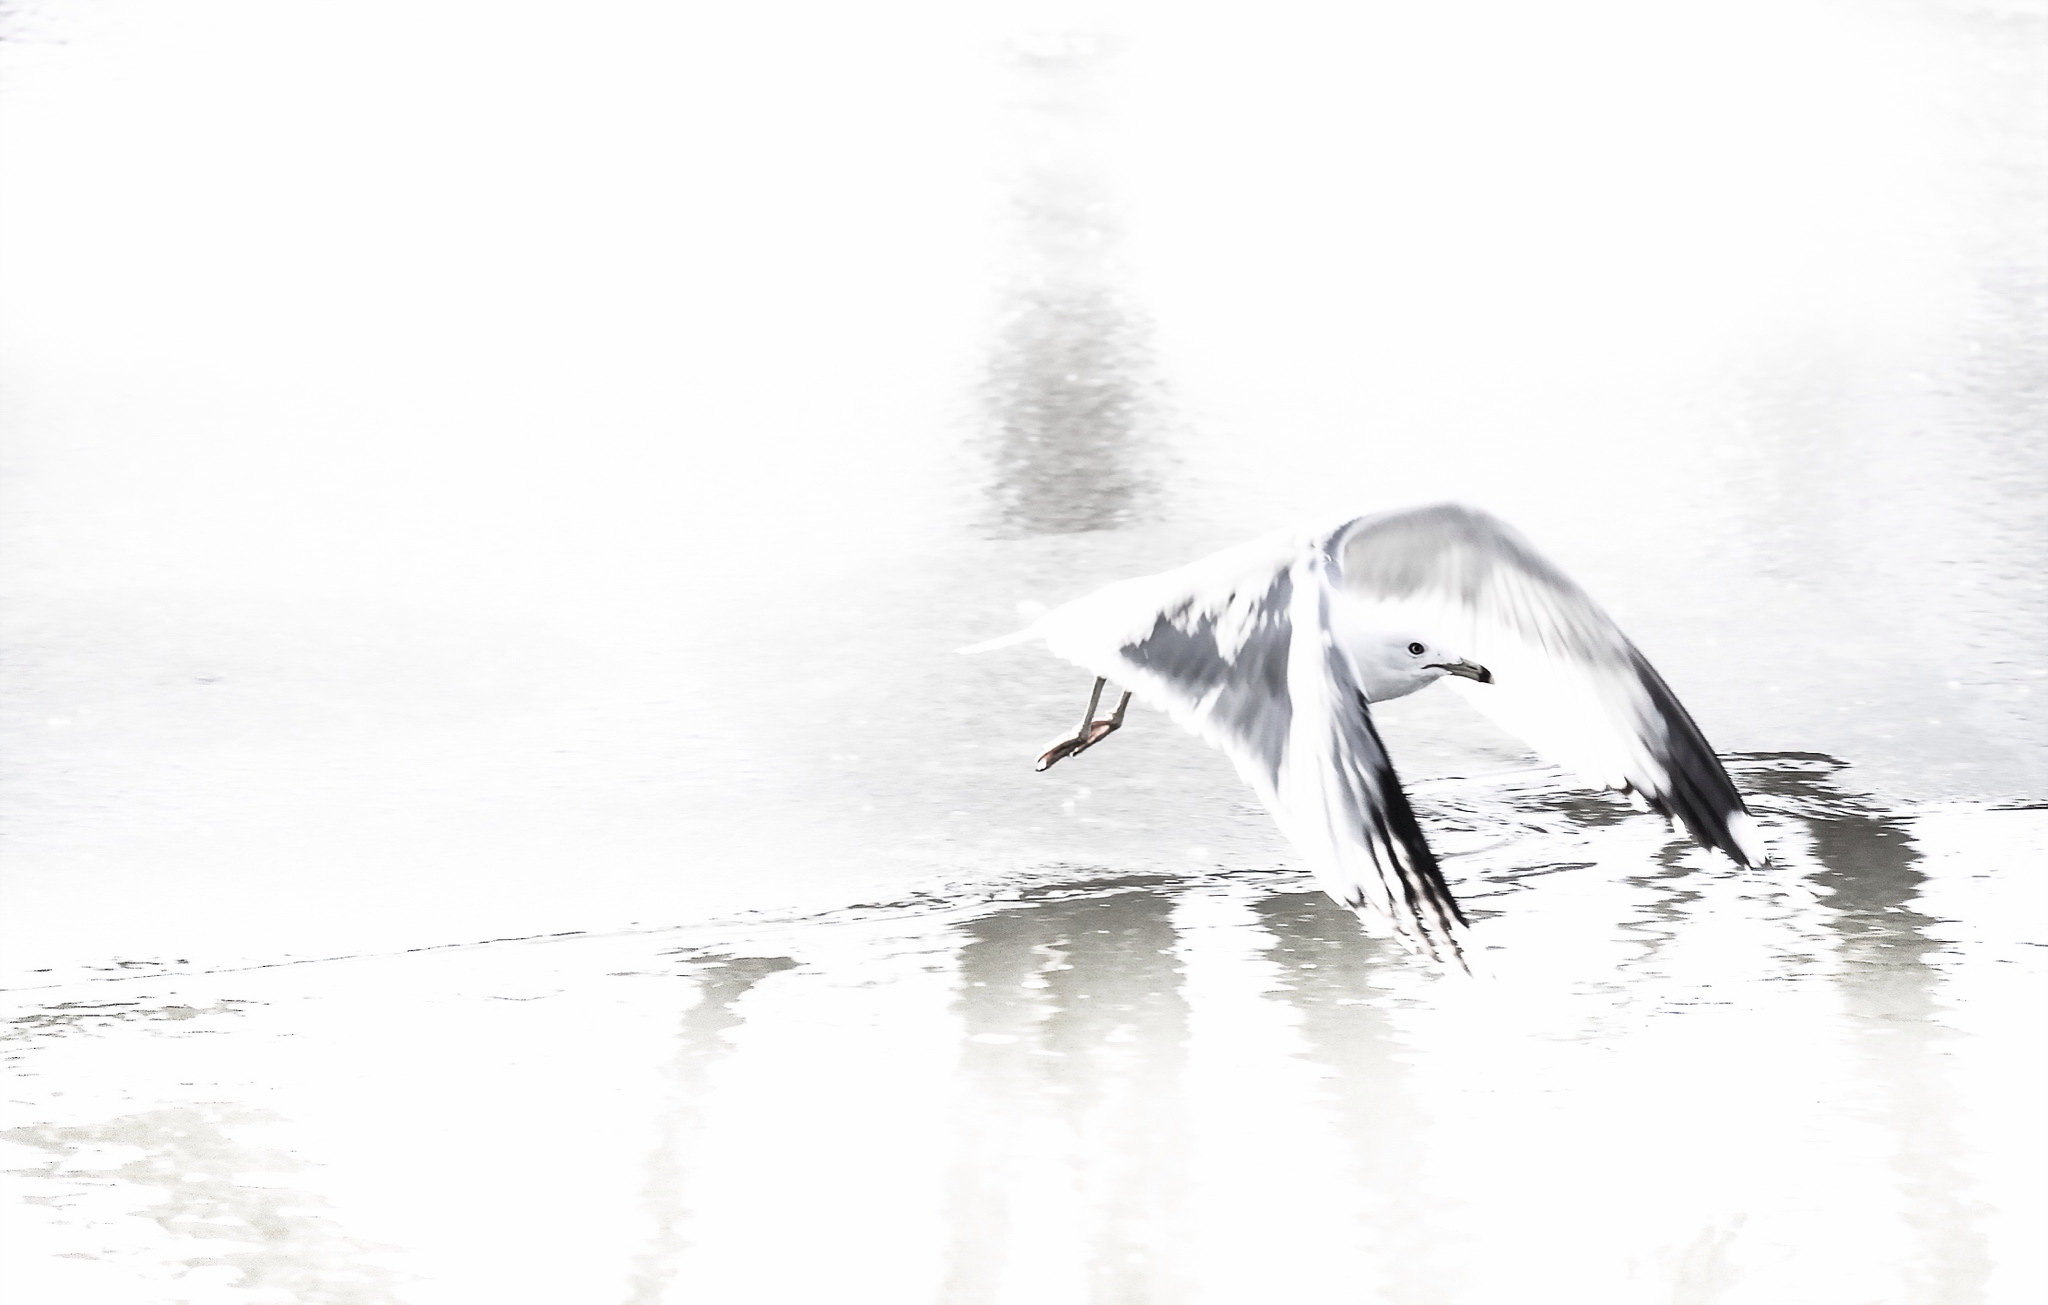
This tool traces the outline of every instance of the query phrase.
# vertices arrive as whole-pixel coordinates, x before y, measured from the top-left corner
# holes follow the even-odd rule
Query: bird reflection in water
[[[1524,829],[1500,867],[1537,912],[1613,911],[1588,925],[1597,952],[1553,971],[1526,955],[1513,981],[1450,979],[1389,941],[1366,936],[1348,913],[1286,871],[1068,878],[976,904],[939,900],[873,909],[879,952],[921,955],[951,994],[911,1015],[878,998],[876,1019],[910,1020],[951,1049],[953,1107],[914,1148],[932,1167],[898,1177],[905,1194],[936,1186],[929,1283],[939,1299],[1196,1300],[1215,1293],[1194,1267],[1286,1254],[1272,1273],[1352,1286],[1364,1297],[1424,1303],[1488,1299],[1501,1280],[1476,1249],[1562,1236],[1537,1274],[1570,1273],[1574,1255],[1675,1300],[1708,1301],[1760,1273],[1802,1216],[1736,1175],[1723,1198],[1689,1198],[1685,1184],[1721,1172],[1716,1157],[1679,1145],[1640,1202],[1617,1194],[1643,1164],[1639,1150],[1606,1134],[1609,1116],[1573,1103],[1581,1087],[1598,1099],[1619,1064],[1650,1094],[1669,1089],[1687,1121],[1739,1152],[1748,1140],[1739,1113],[1720,1120],[1670,1075],[1695,1051],[1731,1035],[1725,1022],[1688,1036],[1689,1011],[1754,1004],[1756,1017],[1782,1031],[1790,1020],[1851,1053],[1795,1068],[1750,1106],[1791,1115],[1782,1138],[1825,1170],[1815,1181],[1868,1184],[1863,1166],[1888,1173],[1905,1231],[1898,1270],[1921,1299],[1977,1299],[1989,1264],[1944,1058],[1938,922],[1916,906],[1924,875],[1906,819],[1847,789],[1829,757],[1781,753],[1733,763],[1786,854],[1773,872],[1703,870],[1697,855],[1644,862],[1654,817],[1528,781],[1475,823],[1517,819]],[[660,1301],[689,1282],[689,1172],[708,1128],[761,1126],[772,1145],[775,1121],[703,1117],[706,1086],[758,984],[786,969],[780,1001],[797,1003],[827,972],[767,955],[711,957],[692,968],[705,996],[686,1016],[671,1076],[674,1101],[649,1175],[660,1231],[641,1260],[633,1300]],[[1238,1213],[1271,1199],[1315,1208],[1317,1242],[1216,1248]],[[1710,911],[1750,908],[1754,924],[1704,971],[1687,971],[1686,939]],[[1516,1201],[1583,1179],[1590,1223]],[[1218,1127],[1276,1141],[1236,1171],[1215,1157]],[[774,943],[798,958],[813,930],[861,930],[852,917],[794,923]],[[1840,991],[1840,1010],[1824,1013],[1794,994],[1823,984]],[[1803,872],[1822,903],[1784,904],[1786,883]],[[875,984],[847,971],[844,931],[833,983]],[[1430,819],[1457,821],[1463,808],[1433,801]],[[1627,892],[1581,895],[1600,878]],[[1286,1124],[1227,1112],[1269,1109]],[[1508,1148],[1474,1151],[1474,1133]],[[1631,1224],[1633,1202],[1657,1207]]]
[[[1929,931],[1941,922],[1915,908],[1926,880],[1908,821],[1838,784],[1844,762],[1818,753],[1754,754],[1738,763],[1745,786],[1776,814],[1803,822],[1816,864],[1808,880],[1825,895],[1823,939],[1841,962],[1834,972],[1850,1038],[1867,1068],[1868,1097],[1858,1105],[1872,1114],[1894,1144],[1892,1159],[1904,1208],[1904,1223],[1921,1242],[1920,1254],[1909,1260],[1906,1299],[1968,1301],[1983,1299],[1991,1265],[1979,1219],[1983,1208],[1967,1196],[1961,1144],[1954,1122],[1962,1112],[1941,1046],[1954,1035],[1943,1023],[1941,944]]]
[[[1176,881],[1152,878],[1111,882],[1083,892],[1048,890],[961,926],[958,1011],[966,1040],[960,1067],[971,1103],[951,1181],[953,1226],[947,1254],[946,1300],[992,1300],[1017,1259],[1035,1253],[1021,1238],[1013,1188],[1036,1122],[1054,1125],[1044,1132],[1064,1140],[1083,1215],[1085,1299],[1112,1301],[1178,1299],[1171,1240],[1176,1230],[1187,1145],[1182,1092],[1188,1017],[1172,916]]]
[[[1360,1195],[1364,1230],[1388,1276],[1383,1287],[1388,1299],[1419,1305],[1458,1299],[1457,1262],[1434,1229],[1447,1211],[1441,1200],[1422,1200],[1429,1119],[1409,1083],[1409,1062],[1389,1005],[1391,996],[1374,981],[1387,966],[1409,963],[1398,942],[1364,935],[1355,916],[1320,892],[1286,892],[1268,896],[1251,908],[1270,941],[1263,954],[1276,967],[1281,981],[1271,996],[1297,1012],[1304,1057],[1328,1071],[1321,1092],[1349,1160],[1349,1176]]]
[[[699,1001],[683,1015],[675,1052],[669,1067],[670,1101],[660,1120],[660,1138],[649,1160],[644,1191],[655,1228],[647,1246],[634,1260],[629,1305],[651,1305],[664,1299],[677,1274],[680,1258],[688,1247],[689,1161],[705,1126],[702,1103],[711,1070],[734,1049],[724,1034],[745,1022],[737,1007],[743,997],[769,976],[796,968],[798,962],[787,957],[703,955],[689,966],[699,986]]]

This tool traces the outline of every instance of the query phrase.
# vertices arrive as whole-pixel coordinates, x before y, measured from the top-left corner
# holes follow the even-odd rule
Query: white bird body
[[[1459,955],[1464,923],[1371,722],[1369,704],[1403,696],[1449,675],[1470,702],[1551,759],[1600,786],[1627,791],[1743,865],[1764,860],[1745,806],[1705,740],[1658,674],[1589,597],[1505,524],[1467,507],[1441,505],[1356,518],[1331,527],[1275,532],[1164,573],[1122,581],[1048,612],[1025,631],[962,651],[975,652],[1041,638],[1055,655],[1129,689],[1226,753],[1334,898],[1364,915],[1373,912],[1434,955]]]

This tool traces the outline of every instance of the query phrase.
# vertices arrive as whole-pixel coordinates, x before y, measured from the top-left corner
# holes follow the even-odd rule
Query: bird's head
[[[1355,643],[1352,650],[1368,701],[1378,702],[1404,696],[1448,676],[1460,676],[1486,685],[1493,681],[1492,673],[1484,666],[1420,631],[1395,631],[1382,633],[1361,648]]]

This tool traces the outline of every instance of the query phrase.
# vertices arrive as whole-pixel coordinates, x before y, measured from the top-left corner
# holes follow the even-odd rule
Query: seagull
[[[1096,746],[1120,727],[1134,693],[1225,753],[1334,900],[1433,959],[1463,961],[1468,921],[1443,877],[1375,726],[1370,708],[1443,680],[1540,754],[1600,787],[1620,791],[1746,869],[1768,861],[1749,811],[1709,743],[1663,679],[1592,598],[1504,521],[1465,505],[1440,504],[1355,517],[1335,527],[1282,530],[1164,573],[1125,580],[1047,612],[1022,631],[960,650],[971,654],[1033,641],[1097,676],[1079,727],[1040,755],[1039,771]],[[1112,714],[1096,718],[1106,683],[1125,690]]]

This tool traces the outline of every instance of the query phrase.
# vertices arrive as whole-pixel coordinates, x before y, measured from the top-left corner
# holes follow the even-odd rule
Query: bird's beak
[[[1467,661],[1462,660],[1451,663],[1433,663],[1425,665],[1431,668],[1443,669],[1450,674],[1464,677],[1482,684],[1489,684],[1493,682],[1493,676],[1486,667]]]

